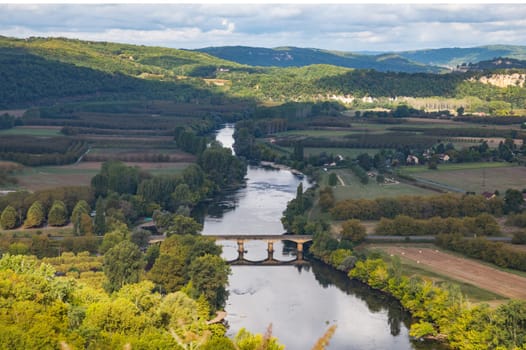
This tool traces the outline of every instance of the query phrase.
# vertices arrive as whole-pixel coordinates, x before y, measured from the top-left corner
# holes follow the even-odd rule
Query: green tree
[[[336,186],[337,182],[337,177],[336,173],[331,172],[329,175],[328,180],[328,184],[333,187]]]
[[[58,200],[54,201],[52,206],[48,214],[48,224],[52,226],[62,226],[66,224],[67,222],[68,215],[67,214],[67,210],[65,204],[61,201]]]
[[[89,216],[91,209],[88,203],[84,200],[78,201],[73,209],[72,214],[70,220],[73,224],[73,230],[76,235],[80,235],[94,231],[92,229],[87,232],[87,226],[83,228],[81,224],[83,220],[82,219],[82,214],[85,214]]]
[[[127,228],[125,224],[121,223],[120,225],[116,225],[112,231],[105,234],[102,242],[99,247],[99,253],[104,254],[112,248],[121,242],[127,240],[129,233]]]
[[[242,350],[256,350],[260,349],[267,350],[283,350],[286,348],[284,346],[278,343],[278,339],[272,336],[272,329],[270,325],[265,335],[259,334],[253,334],[249,332],[244,328],[240,329],[240,330],[233,339],[237,349]]]
[[[167,292],[172,292],[178,290],[184,286],[190,281],[189,272],[189,267],[194,260],[200,256],[210,254],[219,256],[221,252],[221,247],[217,246],[214,240],[208,237],[199,235],[172,235],[163,241],[160,248],[159,255],[149,273],[149,278]]]
[[[202,230],[202,225],[198,223],[192,218],[186,216],[180,215],[173,215],[171,225],[167,228],[166,233],[168,237],[174,234],[190,234],[195,235]]]
[[[366,236],[366,227],[361,224],[359,220],[352,219],[346,221],[342,223],[342,231],[341,229],[342,240],[348,240],[354,242],[359,242],[363,240]]]
[[[3,229],[12,229],[16,227],[18,222],[17,218],[17,214],[15,209],[12,206],[8,205],[2,212],[0,219],[0,224]]]
[[[228,276],[230,272],[230,266],[219,256],[207,254],[206,255],[199,257],[192,262],[189,270],[189,274],[192,284],[198,295],[203,295],[211,306],[213,311],[224,307],[228,294],[225,287],[228,282]]]
[[[94,231],[97,235],[101,235],[105,233],[106,229],[105,209],[104,204],[102,197],[98,197],[96,204],[96,209],[94,221]]]
[[[93,221],[89,214],[83,213],[81,213],[80,217],[80,221],[78,226],[79,234],[83,235],[87,234],[91,234],[94,232]]]
[[[44,214],[44,210],[42,205],[39,201],[35,201],[28,210],[26,217],[26,219],[24,222],[24,227],[27,228],[40,227],[43,223],[45,218]]]
[[[108,281],[105,287],[109,292],[120,290],[125,284],[136,283],[139,281],[140,272],[144,266],[143,262],[142,255],[138,247],[130,241],[123,241],[107,251],[104,255],[103,269]]]
[[[504,211],[507,213],[513,213],[511,212],[517,213],[522,211],[521,207],[524,202],[523,194],[519,191],[514,189],[509,189],[505,191],[504,204]]]
[[[293,152],[292,159],[298,161],[303,161],[304,159],[304,148],[303,143],[302,141],[298,141],[294,143],[294,147]]]

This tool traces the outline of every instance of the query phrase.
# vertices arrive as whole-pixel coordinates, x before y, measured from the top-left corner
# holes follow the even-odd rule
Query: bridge
[[[237,245],[238,258],[227,262],[233,265],[297,265],[306,262],[303,258],[304,244],[312,241],[312,236],[308,235],[246,235],[238,234],[234,235],[205,235],[218,241],[235,241]],[[296,243],[297,253],[296,259],[289,261],[282,261],[274,259],[274,243],[281,241],[288,241]],[[244,255],[246,252],[245,243],[249,241],[263,241],[267,242],[267,258],[259,261],[252,261],[245,259]],[[154,244],[162,242],[167,237],[163,236],[151,236],[148,244]]]

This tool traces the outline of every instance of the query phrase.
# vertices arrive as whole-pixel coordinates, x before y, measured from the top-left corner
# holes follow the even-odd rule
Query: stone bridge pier
[[[245,242],[253,240],[263,241],[267,241],[267,257],[266,262],[274,261],[274,246],[275,242],[284,241],[291,241],[296,243],[297,253],[296,261],[302,261],[304,257],[304,244],[308,242],[312,241],[311,236],[287,236],[282,235],[278,236],[239,236],[235,237],[236,243],[237,243],[238,259],[236,260],[244,260],[244,254],[246,253],[245,246]],[[218,240],[232,240],[235,239],[231,236],[213,236]]]

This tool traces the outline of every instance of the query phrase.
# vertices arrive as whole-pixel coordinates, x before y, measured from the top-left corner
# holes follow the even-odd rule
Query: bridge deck
[[[219,240],[239,240],[237,239],[246,240],[289,240],[293,241],[298,240],[312,240],[312,236],[308,235],[247,235],[237,234],[235,235],[205,235],[206,237],[210,237]]]
[[[203,235],[203,236],[212,238],[219,241],[224,240],[236,241],[240,240],[245,241],[255,240],[264,241],[280,241],[282,240],[295,242],[300,243],[304,243],[312,241],[312,236],[308,235],[247,235],[238,234],[234,235]],[[163,242],[166,237],[163,235],[152,235],[149,239],[149,243],[152,244]]]

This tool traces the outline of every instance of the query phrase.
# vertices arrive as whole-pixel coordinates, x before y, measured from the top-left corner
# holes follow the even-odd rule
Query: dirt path
[[[459,257],[433,249],[427,248],[401,247],[395,246],[386,246],[381,248],[391,254],[414,261],[439,273],[460,281],[469,283],[495,293],[506,297],[526,300],[526,278],[516,275],[498,270],[472,260]]]
[[[214,319],[207,321],[207,325],[223,322],[222,321],[225,319],[227,315],[228,314],[224,311],[217,311],[216,316]]]
[[[344,186],[345,188],[346,185],[344,181],[343,180],[340,175],[337,175],[337,177],[342,186]]]

